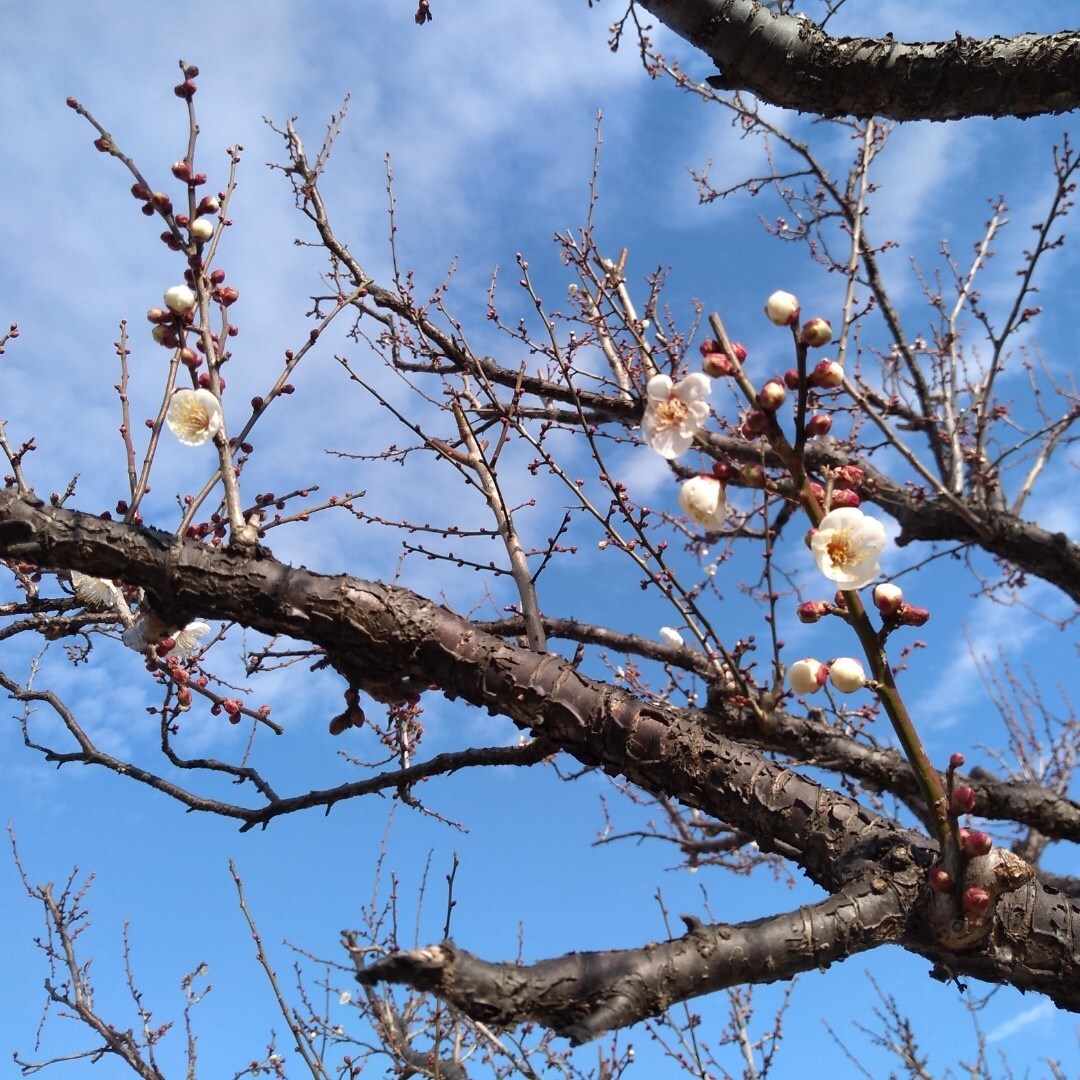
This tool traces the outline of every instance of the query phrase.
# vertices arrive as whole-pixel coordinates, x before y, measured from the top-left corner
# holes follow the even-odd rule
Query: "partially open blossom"
[[[166,419],[169,427],[181,442],[187,445],[201,445],[214,436],[222,426],[222,413],[220,404],[212,392],[206,389],[180,389],[175,392],[170,402]]]
[[[867,681],[862,665],[856,658],[843,657],[831,661],[829,665],[828,677],[833,686],[842,693],[852,693],[866,685]]]
[[[164,302],[169,309],[176,314],[182,315],[189,311],[195,306],[197,298],[193,290],[186,285],[177,285],[170,288],[164,295]]]
[[[818,660],[811,658],[806,658],[795,662],[788,670],[788,684],[796,694],[803,696],[815,693],[823,686],[828,676],[828,668]]]
[[[202,639],[210,633],[211,627],[206,622],[197,620],[190,623],[182,630],[174,635],[174,646],[166,655],[186,659],[200,648]]]
[[[798,300],[793,294],[783,291],[776,291],[769,296],[764,309],[767,318],[777,326],[790,326],[797,322],[800,311]]]
[[[787,391],[783,383],[778,379],[769,379],[762,387],[758,394],[758,402],[761,409],[767,411],[774,411],[780,407],[786,399]]]
[[[844,507],[829,511],[811,536],[811,550],[818,567],[827,578],[837,582],[845,589],[852,590],[864,587],[878,574],[878,558],[885,544],[886,536],[884,528],[879,521],[866,515],[858,508]]]
[[[673,646],[681,646],[685,643],[680,633],[672,627],[664,626],[659,629],[659,638],[666,644]]]
[[[799,340],[801,344],[811,347],[820,347],[829,343],[833,336],[830,322],[824,318],[816,317],[807,321],[801,328]]]
[[[100,578],[87,575],[77,571],[71,571],[70,576],[72,585],[77,599],[87,607],[98,608],[117,607],[121,599],[121,592],[113,582]]]
[[[726,498],[723,484],[710,473],[693,477],[683,483],[679,493],[679,503],[683,510],[698,524],[709,530],[717,530],[722,527],[726,514]]]
[[[872,593],[873,601],[879,612],[884,616],[890,616],[896,614],[901,608],[903,601],[903,594],[901,588],[891,583],[882,583],[875,586]]]
[[[693,373],[677,384],[666,374],[655,375],[646,383],[647,404],[642,423],[642,433],[648,445],[662,456],[670,460],[678,457],[689,449],[697,432],[704,426],[709,414],[708,405],[703,399],[711,393],[711,381],[703,373]]]
[[[849,488],[857,488],[863,481],[866,473],[860,468],[853,465],[845,465],[832,471],[832,476],[834,487]]]
[[[822,360],[808,373],[808,382],[811,387],[830,389],[838,387],[843,383],[844,375],[844,369],[839,363],[833,360]]]

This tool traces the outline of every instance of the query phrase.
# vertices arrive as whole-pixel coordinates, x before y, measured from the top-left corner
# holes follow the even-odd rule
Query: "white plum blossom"
[[[70,574],[71,582],[77,599],[87,607],[98,608],[115,608],[119,606],[122,600],[121,592],[115,584],[108,580],[87,575],[73,570]]]
[[[184,445],[201,445],[214,436],[222,426],[222,411],[219,401],[209,389],[180,389],[175,392],[170,402],[166,420],[170,429]]]
[[[664,626],[659,629],[659,636],[664,643],[673,646],[681,646],[685,643],[680,633],[672,627]]]
[[[201,640],[210,633],[211,628],[209,624],[199,619],[188,624],[180,631],[174,635],[175,645],[165,656],[175,656],[180,659],[186,659],[196,652],[201,646]]]
[[[817,528],[811,535],[811,550],[818,567],[826,577],[836,582],[845,590],[861,589],[878,575],[878,557],[885,545],[886,535],[881,523],[853,507],[841,507],[826,514]]]
[[[826,666],[816,659],[810,658],[804,658],[792,664],[788,671],[788,681],[791,688],[795,693],[801,696],[810,695],[820,690],[827,678],[828,670]]]
[[[866,685],[867,681],[862,665],[856,658],[843,657],[832,660],[829,665],[829,680],[836,689],[843,693],[852,693]]]
[[[703,399],[711,393],[711,380],[704,374],[696,371],[676,385],[668,375],[660,374],[653,376],[646,385],[647,404],[642,423],[642,432],[647,443],[651,448],[669,460],[677,458],[689,449],[696,435],[708,420],[709,408]]]
[[[682,484],[679,494],[679,503],[684,511],[693,521],[711,531],[721,529],[726,515],[726,498],[723,484],[712,474],[703,474],[691,478]]]

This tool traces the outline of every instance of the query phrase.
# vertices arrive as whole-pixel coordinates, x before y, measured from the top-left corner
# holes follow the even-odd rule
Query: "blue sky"
[[[124,493],[113,345],[121,318],[131,322],[134,416],[151,415],[160,399],[163,362],[142,318],[181,271],[127,191],[131,181],[116,162],[92,150],[90,128],[63,104],[74,94],[163,187],[186,142],[183,108],[172,92],[179,58],[199,64],[200,167],[223,185],[228,145],[245,146],[221,263],[242,292],[229,390],[242,400],[267,389],[284,350],[304,343],[323,258],[293,239],[312,239],[282,176],[264,165],[282,159],[282,142],[262,120],[293,117],[311,149],[347,93],[351,102],[322,188],[339,233],[377,279],[388,277],[385,155],[392,160],[400,263],[414,268],[421,295],[455,269],[447,300],[477,350],[515,356],[483,315],[492,270],[501,266],[499,300],[508,322],[524,311],[514,253],[524,253],[545,300],[558,308],[569,280],[550,237],[585,221],[597,112],[603,111],[598,237],[612,255],[627,246],[635,289],[656,266],[671,267],[667,295],[676,320],[690,320],[695,299],[722,312],[733,336],[747,342],[755,381],[789,365],[780,336],[757,313],[773,288],[793,289],[814,312],[834,313],[843,290],[796,246],[769,240],[758,221],[778,212],[767,196],[699,206],[689,172],[712,160],[717,181],[763,168],[761,148],[733,130],[728,115],[645,76],[629,48],[613,56],[605,46],[614,4],[517,5],[490,0],[434,0],[435,23],[418,30],[407,1],[184,5],[92,1],[0,5],[6,60],[0,72],[0,128],[8,147],[1,218],[0,323],[18,321],[22,335],[0,359],[0,411],[13,441],[36,436],[29,477],[41,493],[59,490],[79,472],[78,508],[101,511]],[[12,822],[30,879],[61,881],[73,866],[96,874],[87,942],[103,1014],[129,1024],[121,961],[121,928],[128,922],[136,977],[159,1020],[180,1016],[179,978],[205,960],[215,989],[197,1013],[203,1076],[233,1075],[282,1028],[236,905],[226,861],[234,858],[280,977],[292,987],[293,945],[339,961],[338,931],[358,923],[377,886],[372,866],[385,846],[382,890],[396,868],[405,940],[437,941],[444,921],[443,879],[458,852],[454,939],[490,959],[543,958],[573,949],[629,947],[664,936],[657,891],[671,910],[736,922],[815,899],[811,887],[679,872],[661,845],[595,844],[607,796],[623,828],[639,820],[598,776],[567,784],[547,768],[436,781],[423,792],[430,806],[462,830],[398,807],[388,828],[388,801],[360,801],[242,835],[227,821],[200,817],[113,775],[49,766],[23,748],[15,721],[0,726],[0,818]],[[1007,303],[1017,260],[1051,194],[1050,147],[1072,123],[1061,116],[1022,123],[908,126],[895,134],[882,158],[870,229],[898,245],[882,260],[912,330],[926,321],[911,258],[932,269],[942,238],[966,259],[996,196],[1005,193],[1012,219],[982,289],[988,305]],[[403,437],[384,412],[348,383],[334,355],[348,356],[402,406],[415,401],[340,324],[298,372],[297,389],[257,431],[247,490],[366,489],[365,509],[390,518],[481,520],[481,509],[439,472],[324,455],[330,449],[368,455]],[[978,581],[948,565],[903,579],[911,601],[935,607],[903,684],[935,761],[960,748],[975,762],[1003,740],[971,656],[995,658],[1001,644],[1045,682],[1051,705],[1074,671],[1072,637],[1036,615],[978,597]],[[973,1052],[957,991],[926,979],[927,962],[897,952],[857,957],[796,987],[776,1076],[800,1075],[809,1050],[825,1075],[851,1068],[821,1026],[826,1019],[879,1075],[889,1064],[851,1022],[872,1023],[866,969],[906,1006],[938,1072]],[[157,727],[144,710],[154,697],[137,656],[105,641],[76,669],[52,649],[38,679],[66,697],[105,748],[152,761]],[[338,680],[273,673],[255,687],[288,732],[256,753],[282,792],[329,785],[357,775],[324,728],[341,701]],[[31,944],[41,922],[7,858],[0,861],[2,1050],[39,1058],[89,1045],[84,1033],[50,1020],[40,1054],[32,1051],[45,971]],[[582,527],[579,554],[540,580],[544,610],[652,635],[672,613],[595,546],[599,535]],[[833,30],[892,31],[907,39],[1058,29],[1065,5],[952,4],[935,10],[853,2]],[[275,555],[315,569],[389,579],[399,571],[400,537],[338,515],[272,534]],[[1079,1070],[1075,1019],[1036,999],[1001,990],[979,1017],[996,1050],[1038,1076],[1048,1054]],[[1075,337],[1069,316],[1078,260],[1068,245],[1043,266],[1039,301],[1047,311],[1024,339],[1053,372],[1067,378]],[[421,559],[404,560],[401,581],[458,609],[492,618],[510,597],[504,586]],[[428,703],[426,751],[517,740],[510,725],[437,701]],[[174,492],[198,488],[210,468],[210,451],[164,445],[146,515],[167,528],[175,519]],[[622,446],[612,453],[635,497],[675,512],[675,489],[660,459],[644,447]],[[541,501],[521,522],[528,538],[543,542],[566,497],[521,467],[506,476],[512,498]],[[1076,536],[1076,502],[1061,497],[1075,471],[1063,460],[1050,468],[1027,511]],[[766,628],[739,593],[755,553],[718,574],[724,618],[763,636]],[[804,627],[787,618],[788,657],[849,651],[839,628]],[[203,754],[237,752],[241,733],[194,713],[184,747]],[[852,153],[844,135],[804,118],[787,119],[837,169]],[[640,1076],[676,1075],[639,1027],[619,1037],[637,1048]],[[1031,607],[1062,620],[1072,609],[1038,582],[1023,597]],[[657,40],[696,77],[710,72],[683,43],[661,32]],[[714,1038],[726,1020],[726,998],[693,1004]],[[29,642],[4,644],[4,668],[19,676],[32,657]],[[896,574],[919,556],[912,548],[887,553],[884,570]],[[183,1040],[174,1034],[162,1055],[168,1075],[178,1072]],[[430,853],[429,889],[418,920],[413,903]],[[219,653],[235,669],[242,636],[235,630]],[[1076,873],[1071,852],[1051,852],[1048,866]],[[766,987],[755,999],[763,1023],[778,992]],[[1020,398],[1021,373],[1003,379],[1003,394]],[[83,1076],[89,1067],[71,1064],[53,1074]]]

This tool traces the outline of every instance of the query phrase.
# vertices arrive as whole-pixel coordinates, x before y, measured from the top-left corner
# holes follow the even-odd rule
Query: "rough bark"
[[[232,621],[269,633],[285,633],[323,648],[334,667],[353,683],[386,700],[414,677],[438,685],[444,693],[503,716],[581,762],[624,776],[643,790],[679,799],[753,836],[761,847],[794,861],[837,902],[816,910],[813,932],[798,932],[784,919],[806,919],[804,912],[763,922],[762,937],[778,933],[785,942],[781,977],[889,939],[934,959],[945,970],[1042,991],[1063,1008],[1080,1009],[1080,905],[1035,882],[1000,897],[993,915],[970,943],[971,927],[951,924],[922,884],[936,853],[933,843],[723,734],[755,723],[745,702],[720,698],[712,714],[657,705],[583,675],[569,662],[510,643],[408,590],[345,576],[326,576],[282,564],[265,551],[248,556],[50,506],[8,489],[0,493],[0,556],[53,568],[71,568],[140,585],[161,617],[180,626],[195,615]],[[676,992],[701,993],[735,970],[722,931],[708,936],[712,966],[699,967],[703,930],[693,927],[682,946],[669,946],[682,974],[676,982],[651,946],[587,967],[611,975],[607,982],[559,983],[564,993],[554,1014],[545,988],[552,969],[544,968],[519,993],[519,1012],[504,1020],[544,1017],[574,1038],[593,1037],[612,1023],[651,1014]],[[392,976],[409,982],[417,964],[402,960]],[[548,961],[571,972],[582,970],[582,958]],[[429,958],[422,959],[419,978],[431,979]],[[455,951],[437,953],[444,972],[448,957],[457,964]],[[767,981],[774,973],[767,965],[756,973]],[[755,972],[745,965],[737,970],[749,981]],[[491,987],[505,978],[497,964]]]
[[[721,71],[709,81],[719,89],[749,91],[771,104],[823,116],[887,117],[896,120],[953,120],[972,116],[1023,117],[1068,112],[1080,106],[1080,32],[1068,30],[1049,35],[1024,34],[1011,38],[974,39],[958,34],[947,42],[903,43],[892,38],[832,37],[803,17],[774,14],[756,0],[637,0],[668,27],[709,56]]]

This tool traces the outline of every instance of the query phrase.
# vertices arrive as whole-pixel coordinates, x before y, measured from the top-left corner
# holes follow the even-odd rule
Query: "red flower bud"
[[[986,889],[976,886],[971,886],[964,890],[962,898],[962,905],[965,911],[974,914],[981,914],[987,911],[990,905],[991,898],[989,893]]]
[[[834,509],[842,507],[858,507],[861,503],[861,498],[855,491],[848,489],[841,488],[839,489],[834,489],[831,494],[830,509]]]
[[[950,808],[953,814],[971,813],[974,809],[976,796],[973,788],[967,785],[962,785],[955,788],[950,799]]]
[[[703,354],[702,370],[708,375],[714,378],[732,375],[737,371],[735,367],[723,352],[718,351]]]
[[[831,605],[826,601],[808,601],[798,605],[796,614],[800,622],[808,624],[817,622],[831,611]]]
[[[963,854],[970,859],[986,856],[992,848],[993,844],[991,837],[983,831],[960,829],[960,847]]]
[[[788,390],[793,392],[798,390],[800,385],[799,372],[795,369],[789,369],[783,376],[784,383]]]
[[[821,413],[812,415],[806,422],[805,429],[806,436],[811,438],[824,436],[830,431],[832,424],[832,418],[828,414]]]
[[[900,624],[905,625],[918,627],[923,625],[930,619],[930,612],[926,609],[905,603],[900,608],[897,617]]]
[[[742,425],[741,430],[744,437],[748,439],[752,439],[761,435],[768,428],[768,418],[765,413],[758,411],[753,411],[747,415]]]
[[[963,754],[959,752],[955,752],[950,756],[949,765],[949,770],[953,771],[962,767],[965,763],[965,758]]]

